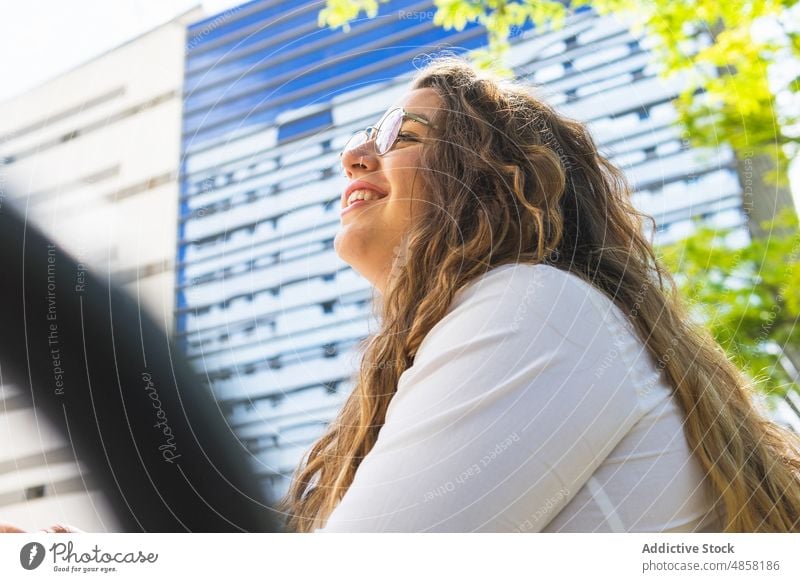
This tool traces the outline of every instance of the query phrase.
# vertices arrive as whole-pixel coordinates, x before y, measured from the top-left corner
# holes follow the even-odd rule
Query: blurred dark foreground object
[[[280,531],[278,516],[270,506],[247,463],[246,452],[226,422],[209,389],[198,378],[163,330],[128,296],[86,270],[11,207],[6,198],[0,207],[0,262],[3,280],[0,284],[0,367],[2,382],[10,382],[22,390],[72,444],[79,460],[84,463],[108,500],[125,531],[264,532]],[[16,439],[32,437],[36,431],[32,426],[30,435],[16,435]]]

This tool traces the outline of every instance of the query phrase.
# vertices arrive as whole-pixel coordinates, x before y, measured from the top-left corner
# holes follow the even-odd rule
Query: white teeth
[[[358,189],[360,190],[355,190],[349,195],[348,200],[348,206],[352,204],[355,200],[363,200],[367,201],[379,199],[383,197],[382,195],[370,190]]]

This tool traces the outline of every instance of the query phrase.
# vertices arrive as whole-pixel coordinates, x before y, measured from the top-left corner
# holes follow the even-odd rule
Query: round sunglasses
[[[357,148],[372,139],[375,139],[375,148],[377,155],[381,156],[391,150],[398,138],[402,124],[405,119],[413,120],[435,129],[434,125],[428,120],[420,116],[408,112],[400,106],[388,112],[377,126],[370,126],[353,134],[345,145],[340,155],[340,159],[347,152]]]

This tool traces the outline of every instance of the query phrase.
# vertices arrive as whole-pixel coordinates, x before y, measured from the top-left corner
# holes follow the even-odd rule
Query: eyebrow
[[[423,119],[428,123],[430,124],[431,123],[430,119],[426,116],[421,114],[410,111],[407,112],[410,113]],[[407,118],[406,120],[419,123],[418,121],[411,118]]]
[[[413,112],[414,111],[407,111],[407,113],[410,113],[423,119],[429,124],[433,125],[432,124],[431,120],[425,115]],[[411,118],[404,118],[403,123],[408,121],[416,123],[420,124],[420,122]],[[381,117],[381,118],[376,125],[380,124],[385,118],[385,115]]]

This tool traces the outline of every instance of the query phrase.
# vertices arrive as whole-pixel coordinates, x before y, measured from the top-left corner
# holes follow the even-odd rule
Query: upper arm
[[[611,357],[614,347],[605,316],[579,286],[545,269],[537,269],[532,280],[530,270],[517,271],[513,276],[496,276],[440,321],[426,337],[413,364],[401,377],[375,446],[362,462],[351,485],[323,531],[539,531],[565,506],[639,417],[636,395],[626,380],[626,366]]]

